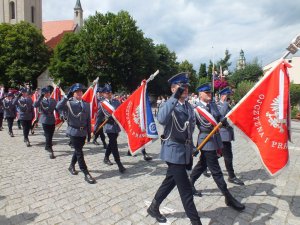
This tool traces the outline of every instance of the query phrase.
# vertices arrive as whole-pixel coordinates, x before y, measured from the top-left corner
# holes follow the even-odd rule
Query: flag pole
[[[96,135],[104,125],[108,122],[109,118],[108,116],[108,118],[103,121],[103,122],[97,129],[92,136],[93,138],[95,133]],[[159,71],[158,69],[156,72],[151,75],[150,76],[146,81],[146,83],[149,83],[151,81],[158,75]]]

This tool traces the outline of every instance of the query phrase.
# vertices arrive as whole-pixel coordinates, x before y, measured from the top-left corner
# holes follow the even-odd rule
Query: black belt
[[[175,138],[170,137],[168,140],[182,144],[186,144],[190,142],[190,140],[188,140],[188,139],[184,141],[185,140],[179,140]]]
[[[85,127],[80,127],[69,125],[71,128],[78,129],[81,131],[85,130],[87,128]]]

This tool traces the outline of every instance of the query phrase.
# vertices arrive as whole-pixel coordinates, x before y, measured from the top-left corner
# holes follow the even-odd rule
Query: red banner
[[[238,129],[242,131],[250,142],[252,142],[254,147],[259,154],[263,164],[268,172],[273,176],[278,173],[287,165],[289,158],[288,146],[289,134],[289,123],[290,125],[289,110],[290,106],[289,101],[289,77],[287,73],[287,67],[291,66],[283,61],[282,61],[262,78],[236,106],[228,113],[227,117]]]
[[[90,108],[91,126],[91,131],[95,130],[94,129],[94,126],[96,122],[96,116],[98,108],[97,96],[96,94],[98,86],[98,85],[93,86],[95,87],[89,87],[87,91],[83,94],[82,99],[87,102],[90,103]]]
[[[123,103],[113,112],[113,116],[116,121],[123,129],[126,133],[128,137],[128,141],[129,149],[133,155],[144,148],[148,143],[152,142],[153,138],[157,138],[157,132],[155,122],[154,122],[151,109],[150,104],[148,104],[148,97],[146,93],[146,82],[144,81],[140,87]]]
[[[60,87],[56,86],[55,87],[50,97],[51,98],[52,98],[57,102],[59,102],[60,101],[62,97],[62,93]],[[57,126],[63,122],[60,118],[60,114],[55,110],[54,109],[55,125],[56,126]]]
[[[32,126],[36,124],[37,124],[39,116],[39,112],[38,108],[34,107],[33,111],[34,115],[32,122]],[[32,101],[35,102],[37,101],[38,97],[38,93],[36,90],[33,95],[31,97]]]

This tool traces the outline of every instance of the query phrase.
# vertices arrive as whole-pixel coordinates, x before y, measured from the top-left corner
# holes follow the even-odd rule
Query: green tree
[[[233,99],[237,102],[241,100],[250,90],[255,84],[256,82],[245,80],[246,81],[241,81],[237,86],[237,87],[234,92]]]
[[[21,85],[25,82],[31,82],[34,88],[36,86],[37,78],[47,67],[49,62],[49,58],[50,54],[48,49],[44,42],[44,38],[40,30],[30,24],[26,22],[21,22],[14,25],[9,25],[1,24],[1,36],[4,35],[4,39],[1,39],[1,44],[0,61],[2,61],[1,66],[1,79],[3,83],[7,86],[12,86]]]
[[[82,47],[80,42],[79,35],[75,33],[66,33],[60,43],[54,48],[53,58],[51,58],[49,70],[50,72],[50,77],[54,78],[55,82],[60,82],[61,87],[66,87],[78,82],[87,85],[88,81],[86,74],[84,73],[88,69],[84,69],[86,65],[82,57]]]
[[[198,76],[199,78],[206,77],[207,77],[208,74],[206,70],[206,63],[201,63],[199,69]]]
[[[213,64],[211,60],[209,62],[207,73],[207,77],[208,75],[209,80],[211,80],[213,69]]]
[[[222,70],[228,69],[231,65],[233,63],[229,62],[229,61],[231,57],[231,53],[230,55],[229,50],[226,49],[225,51],[225,55],[223,59],[220,59],[216,64],[216,68],[217,66],[216,70],[219,70],[220,66],[222,67]]]
[[[295,105],[300,104],[300,84],[296,84],[292,83],[290,85],[290,97],[291,105],[293,106],[297,106]]]
[[[143,32],[136,26],[136,21],[132,19],[128,12],[120,11],[118,14],[108,13],[104,15],[98,12],[93,16],[91,16],[86,20],[84,25],[80,32],[80,37],[83,49],[83,57],[86,63],[85,69],[90,81],[100,76],[100,82],[111,82],[114,88],[122,88],[131,91],[135,90],[142,80],[154,72],[154,67],[156,58],[152,40],[145,38]]]
[[[182,62],[181,62],[178,67],[178,72],[189,72],[189,76],[190,84],[191,86],[189,87],[190,91],[191,92],[195,92],[195,90],[198,84],[198,78],[196,74],[196,72],[193,68],[193,64],[192,64],[186,60]]]
[[[239,83],[246,80],[255,82],[259,80],[259,78],[263,76],[263,70],[261,66],[256,62],[252,62],[254,63],[248,64],[246,65],[244,69],[236,70],[233,72],[229,78],[229,83],[234,86],[236,87]]]
[[[149,92],[156,95],[157,96],[163,95],[170,94],[170,87],[166,81],[174,75],[178,73],[178,66],[177,57],[175,53],[176,52],[171,52],[167,47],[167,46],[163,44],[160,44],[155,46],[155,52],[157,56],[157,69],[158,67],[160,72],[154,80],[149,83],[148,88]]]

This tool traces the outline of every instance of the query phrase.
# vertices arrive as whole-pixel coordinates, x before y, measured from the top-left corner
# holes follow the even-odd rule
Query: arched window
[[[10,19],[15,19],[15,2],[12,1],[9,3],[10,7]]]
[[[34,23],[35,21],[35,9],[32,5],[31,10],[31,22]]]

